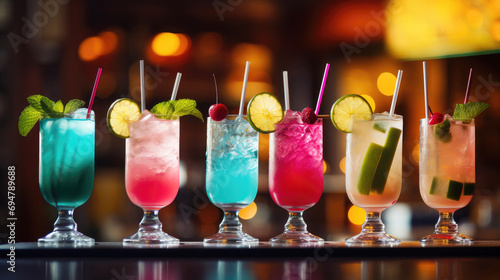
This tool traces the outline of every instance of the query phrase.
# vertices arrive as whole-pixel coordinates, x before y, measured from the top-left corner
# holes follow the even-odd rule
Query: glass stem
[[[304,220],[303,219],[303,211],[299,211],[295,212],[296,211],[290,211],[289,213],[289,217],[286,224],[285,225],[285,233],[306,233],[307,231],[307,226]]]
[[[162,230],[162,224],[159,219],[158,216],[159,211],[157,210],[144,210],[144,215],[139,225],[139,231],[147,232],[160,231]]]
[[[435,227],[435,233],[438,234],[458,234],[458,226],[453,217],[453,212],[439,212],[439,218],[437,223]]]
[[[365,221],[363,225],[362,226],[362,234],[384,234],[385,232],[385,227],[381,219],[381,212],[379,212],[367,211],[367,216]]]
[[[239,209],[238,211],[234,210],[224,210],[224,216],[222,221],[219,227],[219,233],[231,233],[242,232],[242,225],[239,220],[238,215]]]
[[[64,210],[58,209],[58,216],[56,221],[54,224],[54,231],[58,232],[65,231],[76,231],[77,227],[77,226],[73,218],[73,209],[69,210]]]

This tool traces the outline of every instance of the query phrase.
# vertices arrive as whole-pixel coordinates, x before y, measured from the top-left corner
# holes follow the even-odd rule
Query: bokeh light
[[[100,33],[98,37],[102,39],[104,46],[101,55],[109,54],[111,53],[117,48],[118,44],[118,38],[117,34],[111,31],[105,31]]]
[[[178,56],[184,54],[189,48],[191,44],[191,40],[189,36],[185,34],[175,34],[178,36],[179,40],[179,46],[177,50],[171,55],[174,56]]]
[[[365,210],[361,208],[354,205],[348,210],[348,218],[351,223],[357,225],[362,225],[364,222],[366,218],[366,214]]]
[[[239,212],[239,216],[241,219],[248,220],[252,218],[256,215],[257,211],[257,206],[255,202],[252,202],[251,204],[244,208]]]
[[[346,173],[346,157],[343,157],[340,162],[339,165],[339,167],[344,174]]]
[[[374,99],[369,95],[364,94],[360,95],[367,100],[370,105],[370,106],[372,110],[372,112],[375,112],[375,103]]]
[[[499,41],[500,41],[500,20],[496,20],[491,26],[491,34],[494,40]]]
[[[417,163],[419,162],[419,144],[415,145],[412,151],[412,156],[413,160]]]
[[[163,32],[158,34],[153,38],[152,43],[152,49],[154,53],[160,56],[170,56],[176,53],[179,49],[181,45],[181,41],[180,37],[176,34],[168,32]]]
[[[89,37],[85,39],[80,43],[78,51],[79,58],[83,61],[92,61],[98,58],[103,52],[105,48],[103,39],[99,37],[93,36],[94,37]]]
[[[388,96],[392,96],[394,92],[396,81],[397,80],[396,76],[391,73],[387,72],[381,73],[377,80],[377,86],[380,92],[385,95]]]

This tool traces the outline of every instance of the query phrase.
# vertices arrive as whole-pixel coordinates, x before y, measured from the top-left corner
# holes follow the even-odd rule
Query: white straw
[[[140,60],[140,79],[141,97],[141,112],[145,110],[145,86],[144,67],[144,60]]]
[[[394,113],[396,104],[398,96],[401,80],[403,72],[402,70],[398,70],[398,74],[396,83],[391,106],[390,113],[391,117]]]
[[[174,86],[172,93],[171,99],[172,101],[176,99],[177,92],[178,90],[182,75],[182,73],[178,72],[176,78]]]
[[[429,118],[428,113],[428,97],[427,80],[426,63],[426,61],[423,61],[423,72],[424,86],[425,104],[425,114],[427,120]]]
[[[239,115],[240,117],[243,116],[244,105],[245,101],[246,90],[248,78],[249,71],[250,61],[246,61],[246,64],[244,78],[243,82],[241,98],[239,111]]]
[[[289,90],[288,77],[288,73],[287,71],[283,71],[283,76],[284,90],[285,106],[285,110],[289,110],[290,106],[289,101]]]

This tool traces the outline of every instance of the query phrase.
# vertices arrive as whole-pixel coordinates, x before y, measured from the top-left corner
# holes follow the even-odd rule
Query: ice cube
[[[156,118],[150,111],[146,110],[144,110],[140,116],[138,120],[139,121],[146,121],[152,119],[152,118]]]
[[[300,112],[289,110],[287,110],[283,119],[281,122],[281,124],[287,124],[298,123],[302,123],[301,116]]]
[[[76,119],[86,119],[87,117],[88,108],[79,108],[71,114],[68,115],[69,118]],[[91,114],[95,114],[94,111],[91,110]]]

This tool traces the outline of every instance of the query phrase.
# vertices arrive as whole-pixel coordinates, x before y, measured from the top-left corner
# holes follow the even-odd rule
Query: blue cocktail
[[[252,203],[256,196],[258,187],[258,134],[243,117],[239,117],[235,115],[229,115],[223,120],[218,122],[208,118],[207,139],[206,189],[209,198],[212,203],[224,211],[224,217],[217,234],[204,239],[204,243],[242,244],[257,243],[258,240],[242,232],[242,227],[238,217],[238,211]]]

